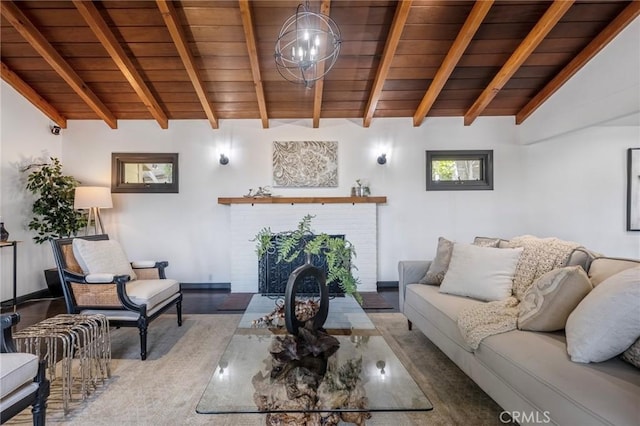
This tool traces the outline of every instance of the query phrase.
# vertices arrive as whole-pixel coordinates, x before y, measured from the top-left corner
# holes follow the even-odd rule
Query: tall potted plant
[[[41,244],[52,238],[58,238],[76,235],[79,230],[86,226],[87,222],[86,217],[79,211],[74,209],[74,198],[75,188],[81,183],[73,177],[63,174],[61,162],[56,157],[50,157],[50,163],[35,163],[26,167],[23,171],[30,171],[27,180],[26,188],[36,197],[32,207],[33,216],[28,225],[29,230],[34,230],[36,234],[33,238],[36,243]],[[54,269],[45,271],[45,276],[51,293],[57,295],[61,294],[61,289],[57,271]]]

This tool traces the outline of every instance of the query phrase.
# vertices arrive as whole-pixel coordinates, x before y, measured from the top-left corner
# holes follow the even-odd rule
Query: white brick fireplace
[[[377,205],[373,203],[365,203],[323,204],[319,203],[305,204],[230,204],[231,240],[229,244],[231,264],[231,292],[258,292],[258,259],[255,252],[256,242],[251,241],[261,228],[269,227],[273,232],[287,231],[295,228],[303,217],[308,214],[314,215],[310,226],[314,232],[332,234],[344,234],[346,239],[352,243],[356,252],[354,275],[360,280],[359,291],[376,291],[377,273]]]

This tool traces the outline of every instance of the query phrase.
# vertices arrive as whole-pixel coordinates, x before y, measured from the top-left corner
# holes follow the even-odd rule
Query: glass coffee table
[[[309,363],[304,360],[295,360],[277,366],[269,350],[275,338],[281,340],[286,334],[286,328],[256,328],[252,326],[252,321],[272,311],[275,306],[275,299],[256,294],[252,299],[227,347],[213,373],[212,377],[195,410],[202,414],[256,413],[304,413],[304,415],[338,415],[347,421],[353,415],[390,411],[429,411],[434,407],[409,374],[357,302],[351,297],[336,297],[330,301],[329,315],[325,324],[326,331],[340,342],[340,348],[319,367],[313,362]],[[319,370],[323,373],[318,375],[307,373]]]

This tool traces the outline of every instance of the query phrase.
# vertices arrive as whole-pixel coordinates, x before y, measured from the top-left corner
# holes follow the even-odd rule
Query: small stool
[[[14,338],[17,347],[21,350],[35,354],[46,361],[48,373],[52,383],[57,379],[56,366],[59,360],[61,364],[62,393],[63,407],[66,415],[73,396],[73,362],[74,358],[78,361],[79,383],[80,394],[82,399],[86,398],[92,390],[96,388],[99,381],[103,382],[110,377],[110,363],[111,357],[109,327],[106,316],[99,314],[86,315],[62,314],[45,320],[15,333]]]

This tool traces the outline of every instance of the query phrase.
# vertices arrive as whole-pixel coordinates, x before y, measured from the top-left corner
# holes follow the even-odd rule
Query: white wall
[[[339,142],[339,187],[319,189],[273,188],[274,193],[280,195],[311,195],[348,196],[356,178],[369,179],[373,195],[387,195],[388,204],[379,206],[378,234],[379,238],[378,281],[396,280],[398,259],[427,257],[433,254],[438,236],[443,235],[466,242],[478,234],[510,236],[521,229],[520,205],[509,201],[518,196],[521,147],[514,144],[511,118],[485,118],[472,127],[463,127],[461,118],[430,119],[421,128],[413,128],[410,119],[377,119],[368,130],[358,121],[335,119],[322,121],[320,129],[311,129],[310,120],[292,121],[271,121],[271,129],[262,129],[259,120],[221,121],[221,128],[213,132],[206,121],[172,121],[168,130],[162,130],[153,121],[120,121],[118,130],[111,130],[104,123],[96,121],[74,121],[64,133],[63,157],[66,170],[87,185],[109,185],[111,152],[178,152],[180,156],[180,194],[114,194],[114,209],[102,211],[108,232],[123,243],[131,258],[165,258],[171,262],[170,275],[184,282],[229,282],[231,257],[228,249],[230,219],[228,206],[217,204],[217,196],[242,196],[251,188],[271,184],[271,146],[273,140],[335,140]],[[494,149],[495,173],[495,191],[425,192],[425,149]],[[384,167],[376,164],[376,158],[383,146],[388,153],[388,163]],[[217,160],[222,145],[230,157],[230,164],[222,167]]]
[[[525,217],[530,233],[541,236],[555,236],[580,242],[590,249],[612,256],[640,258],[640,233],[626,231],[626,210],[627,148],[640,147],[640,126],[596,126],[558,137],[546,142],[524,147],[524,158],[523,169],[527,172],[524,186],[527,199]]]
[[[577,130],[602,124],[615,119],[632,117],[626,122],[632,122],[636,126],[640,125],[639,113],[640,109],[640,17],[636,19],[567,82],[518,128],[518,140],[522,143],[527,144],[547,140]]]
[[[10,235],[8,239],[22,241],[18,244],[17,269],[18,295],[27,294],[46,288],[43,270],[55,266],[49,244],[36,245],[32,240],[32,232],[26,228],[31,216],[32,195],[25,189],[26,175],[18,170],[24,166],[51,157],[61,157],[62,137],[52,135],[49,127],[53,123],[12,88],[3,81],[0,87],[0,214]],[[12,298],[13,256],[10,248],[2,248],[0,252],[0,299],[4,301]]]

